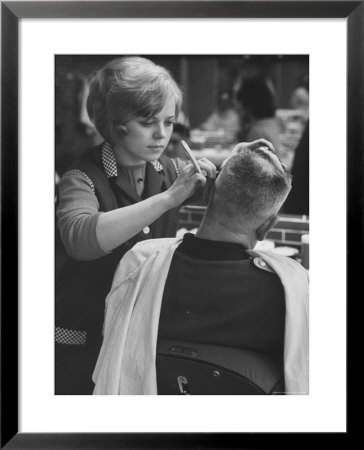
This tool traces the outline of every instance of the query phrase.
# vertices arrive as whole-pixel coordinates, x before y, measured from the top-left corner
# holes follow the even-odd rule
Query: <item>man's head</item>
[[[264,239],[266,234],[274,223],[275,219],[291,188],[291,176],[274,153],[266,147],[261,147],[253,149],[243,145],[238,151],[234,152],[224,165],[216,181],[214,189],[210,199],[209,206],[205,217],[214,220],[234,233],[247,236],[250,242]]]

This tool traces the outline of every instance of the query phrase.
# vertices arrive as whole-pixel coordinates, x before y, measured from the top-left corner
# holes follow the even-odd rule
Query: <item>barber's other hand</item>
[[[216,177],[216,166],[210,161],[206,158],[202,158],[197,161],[204,176],[206,176],[208,178],[215,179]]]
[[[275,152],[273,144],[269,141],[265,139],[260,139],[250,142],[244,142],[237,144],[234,148],[232,152],[232,154],[234,154],[238,153],[244,149],[249,148],[247,149],[253,150],[257,149],[261,147],[266,147],[273,152]]]

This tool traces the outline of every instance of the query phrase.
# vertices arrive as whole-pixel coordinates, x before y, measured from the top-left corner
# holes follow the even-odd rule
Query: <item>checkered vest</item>
[[[61,268],[56,267],[56,342],[60,343],[81,345],[86,343],[98,349],[101,344],[105,299],[110,288],[115,270],[122,256],[137,242],[145,239],[175,236],[178,223],[178,208],[164,214],[150,226],[150,233],[146,235],[142,231],[109,254],[96,260],[84,262],[74,260],[66,254],[62,244],[56,239],[58,259],[63,261]],[[108,144],[103,144],[88,151],[70,167],[70,170],[84,175],[97,198],[100,206],[100,211],[107,212],[130,204],[130,200],[113,182],[117,174],[117,167],[111,148]],[[170,158],[162,156],[158,162],[154,164],[154,168],[163,179],[162,189],[168,189],[177,177],[176,167]],[[63,259],[58,257],[62,252],[66,255]]]

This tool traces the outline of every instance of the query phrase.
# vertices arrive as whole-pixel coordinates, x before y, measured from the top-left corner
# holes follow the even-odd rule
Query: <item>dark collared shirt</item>
[[[283,365],[284,326],[285,318],[285,304],[283,287],[277,275],[261,269],[255,266],[252,259],[242,245],[202,239],[187,233],[182,242],[174,254],[164,290],[159,327],[159,338],[172,339],[236,347],[263,353]]]

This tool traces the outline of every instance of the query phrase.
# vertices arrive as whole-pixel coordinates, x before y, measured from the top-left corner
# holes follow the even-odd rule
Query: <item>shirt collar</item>
[[[178,252],[182,253],[187,256],[194,258],[215,261],[220,261],[249,259],[250,256],[243,245],[239,243],[220,241],[215,241],[198,237],[191,233],[186,233],[183,238],[182,242],[178,248]]]
[[[106,174],[107,178],[117,177],[118,172],[117,169],[117,165],[115,157],[111,146],[109,143],[105,142],[102,148],[102,162],[104,170]]]
[[[105,142],[102,148],[102,162],[104,170],[106,174],[107,178],[117,177],[118,173],[117,164],[116,159],[113,152],[112,147],[109,143]],[[163,165],[158,161],[154,161],[150,163],[154,168],[157,173],[163,171]]]

